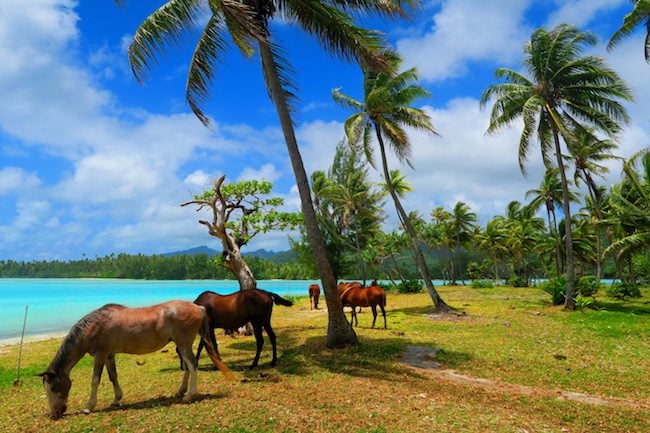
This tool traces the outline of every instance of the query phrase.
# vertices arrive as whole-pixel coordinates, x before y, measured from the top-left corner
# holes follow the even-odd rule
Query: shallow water
[[[231,293],[239,289],[238,283],[233,280],[193,280],[173,281],[98,279],[0,279],[0,341],[20,338],[26,305],[28,305],[27,321],[25,331],[27,337],[65,332],[85,314],[108,303],[118,303],[133,307],[150,305],[173,299],[181,299],[192,301],[203,291],[211,290],[221,294]],[[298,296],[307,296],[308,285],[319,281],[289,280],[262,280],[257,282],[259,288],[283,295]]]

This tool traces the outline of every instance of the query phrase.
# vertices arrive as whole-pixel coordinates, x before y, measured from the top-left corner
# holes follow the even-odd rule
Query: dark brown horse
[[[318,304],[320,293],[320,286],[317,284],[311,284],[309,287],[310,306],[310,310],[314,309],[318,309]]]
[[[384,320],[384,327],[387,328],[385,309],[386,303],[386,294],[384,290],[376,285],[364,287],[359,283],[340,283],[338,286],[338,292],[343,306],[350,306],[352,310],[351,313],[351,323],[358,325],[355,307],[370,307],[373,313],[373,318],[372,327],[374,328],[377,316],[377,306],[380,307]]]
[[[87,352],[94,357],[94,367],[91,386],[91,393],[84,412],[88,413],[93,410],[97,402],[97,391],[105,364],[114,389],[114,399],[111,405],[118,405],[123,394],[118,382],[115,361],[115,353],[144,354],[156,351],[173,341],[186,364],[191,366],[185,371],[181,385],[176,395],[189,402],[196,394],[197,378],[197,361],[192,352],[192,345],[197,334],[201,335],[201,341],[205,342],[209,355],[216,367],[228,377],[232,376],[230,370],[223,364],[210,339],[208,318],[204,308],[187,301],[176,300],[148,307],[138,308],[130,308],[115,304],[108,304],[86,315],[73,326],[58,350],[56,356],[41,376],[46,391],[52,418],[59,418],[64,414],[71,385],[69,374],[72,369]]]
[[[271,316],[274,303],[285,306],[292,306],[293,302],[273,293],[258,289],[240,290],[228,295],[220,295],[211,291],[203,292],[193,303],[205,307],[209,320],[210,334],[210,340],[213,346],[217,349],[217,344],[214,332],[214,328],[236,329],[250,322],[253,328],[257,346],[255,356],[250,368],[251,370],[257,366],[264,342],[262,330],[266,331],[272,346],[272,360],[270,365],[273,366],[277,363],[276,336],[271,326]],[[196,356],[198,361],[203,345],[203,340],[199,345]]]

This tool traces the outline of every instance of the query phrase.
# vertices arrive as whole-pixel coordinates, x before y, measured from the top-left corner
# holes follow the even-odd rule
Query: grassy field
[[[367,308],[359,317],[359,347],[329,351],[323,344],[327,318],[326,311],[310,311],[308,299],[301,299],[291,308],[275,306],[273,322],[278,337],[279,363],[270,369],[270,343],[265,345],[259,370],[247,371],[255,350],[254,337],[218,337],[223,360],[235,371],[236,381],[227,381],[221,373],[210,370],[209,360],[203,356],[198,377],[199,397],[188,405],[173,397],[182,375],[172,346],[146,356],[117,355],[117,368],[124,394],[123,406],[109,409],[113,389],[104,372],[97,411],[89,415],[80,414],[89,395],[92,359],[86,356],[72,372],[73,385],[68,406],[69,414],[59,421],[50,421],[40,379],[31,375],[43,371],[57,350],[60,339],[30,343],[23,348],[23,384],[13,388],[18,347],[0,347],[0,432],[392,432],[649,432],[650,424],[650,291],[646,288],[642,299],[620,303],[599,297],[599,309],[570,313],[550,305],[547,295],[537,289],[441,287],[441,294],[460,314],[447,317],[431,317],[428,295],[388,295],[388,330],[370,328],[372,316]],[[408,346],[440,349],[435,360],[441,364],[437,369],[412,368],[401,361]]]

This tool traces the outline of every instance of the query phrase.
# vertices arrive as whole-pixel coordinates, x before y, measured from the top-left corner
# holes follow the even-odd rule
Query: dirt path
[[[453,370],[441,368],[441,364],[434,359],[440,350],[421,346],[408,346],[402,358],[401,363],[419,372],[458,384],[480,388],[492,392],[507,394],[546,397],[553,397],[563,400],[569,400],[587,404],[606,406],[617,406],[650,409],[650,402],[638,401],[616,398],[596,396],[575,392],[560,390],[553,390],[503,382],[461,374]]]

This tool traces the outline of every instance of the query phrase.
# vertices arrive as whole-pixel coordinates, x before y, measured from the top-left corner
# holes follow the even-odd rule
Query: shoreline
[[[61,339],[67,335],[67,331],[59,331],[61,332],[56,332],[40,334],[25,335],[23,340],[23,344],[57,339]],[[20,346],[20,337],[14,337],[12,338],[0,339],[0,347],[4,348],[12,346]]]

